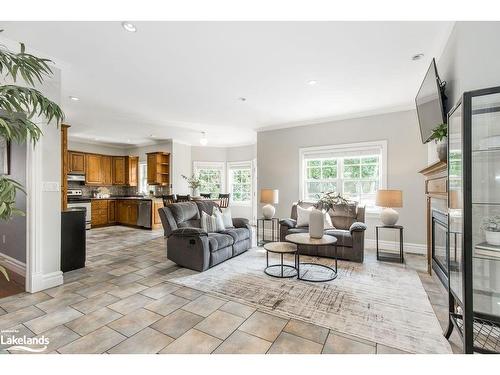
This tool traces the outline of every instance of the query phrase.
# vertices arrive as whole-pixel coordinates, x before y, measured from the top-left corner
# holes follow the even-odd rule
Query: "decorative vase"
[[[486,242],[491,245],[498,246],[500,246],[500,232],[491,231],[485,230]]]
[[[275,208],[274,206],[270,204],[267,204],[262,207],[262,214],[265,219],[272,219],[274,216],[275,212]]]
[[[438,159],[442,162],[447,162],[447,144],[448,143],[445,142],[437,144],[437,149]]]
[[[322,238],[324,233],[324,214],[322,210],[317,209],[313,209],[310,214],[309,223],[309,234],[311,238]]]
[[[192,188],[192,195],[193,197],[197,197],[199,196],[199,192],[198,188]]]

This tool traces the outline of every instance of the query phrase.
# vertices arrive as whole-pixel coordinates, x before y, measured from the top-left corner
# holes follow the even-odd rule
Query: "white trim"
[[[409,253],[423,255],[427,255],[427,244],[421,244],[404,242],[403,245],[404,253]],[[391,251],[395,250],[399,246],[399,242],[379,240],[379,249],[387,249]],[[376,249],[376,239],[365,239],[365,249],[367,248],[372,249]]]
[[[24,277],[25,277],[26,273],[26,263],[24,263],[5,254],[1,253],[0,254],[0,264],[1,264],[11,271],[15,273]]]
[[[205,168],[210,169],[219,169],[221,172],[221,193],[225,193],[226,191],[226,162],[222,161],[206,162],[208,161],[193,161],[193,165],[192,170],[193,170],[193,174],[197,175],[197,170]],[[200,191],[200,193],[205,193],[202,191]]]
[[[43,290],[48,289],[60,285],[62,285],[64,281],[63,276],[63,271],[57,271],[47,274],[39,273],[32,275],[33,284],[35,287],[35,289],[29,291],[32,293]]]
[[[372,141],[343,144],[329,145],[299,148],[299,196],[302,201],[304,198],[304,193],[303,189],[304,185],[304,157],[306,154],[317,153],[333,150],[337,152],[344,150],[349,151],[352,149],[359,149],[380,148],[382,159],[380,165],[380,184],[379,188],[383,189],[387,187],[387,166],[388,162],[387,157],[388,140],[378,140],[376,141]]]
[[[226,172],[227,184],[227,192],[231,194],[230,198],[230,202],[232,206],[241,207],[252,207],[253,193],[253,181],[254,177],[253,172],[253,163],[251,159],[247,161],[227,162],[226,164],[227,174]],[[232,182],[230,177],[231,173],[230,174],[231,169],[236,169],[239,167],[245,169],[250,169],[251,187],[251,196],[250,201],[240,202],[234,202],[232,199],[233,195],[231,191],[232,189]]]

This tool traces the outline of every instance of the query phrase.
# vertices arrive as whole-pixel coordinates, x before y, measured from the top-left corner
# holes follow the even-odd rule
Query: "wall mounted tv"
[[[440,81],[437,71],[435,60],[433,59],[429,67],[415,99],[422,141],[424,143],[429,142],[433,129],[439,125],[446,122],[445,105],[446,97],[444,93],[445,83]]]

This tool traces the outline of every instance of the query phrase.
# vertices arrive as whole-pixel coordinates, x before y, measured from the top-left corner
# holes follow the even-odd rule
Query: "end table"
[[[376,244],[377,260],[383,261],[404,263],[403,240],[403,226],[399,225],[376,225]],[[399,239],[400,243],[399,250],[399,254],[395,253],[384,252],[379,250],[379,229],[388,229],[399,230]]]
[[[270,219],[262,218],[257,218],[257,246],[261,246],[269,242],[277,242],[279,239],[279,228],[280,230],[279,218],[274,217]],[[265,223],[270,221],[271,227],[271,239],[266,241],[265,230]],[[260,230],[262,233],[262,237],[259,241],[259,234]]]

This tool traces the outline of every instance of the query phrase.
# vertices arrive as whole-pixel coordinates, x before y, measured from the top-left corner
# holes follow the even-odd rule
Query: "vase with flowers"
[[[201,181],[199,177],[198,177],[194,174],[192,174],[190,178],[184,175],[181,175],[183,179],[187,180],[188,185],[192,192],[192,196],[195,197],[199,196],[199,189],[201,186]]]

